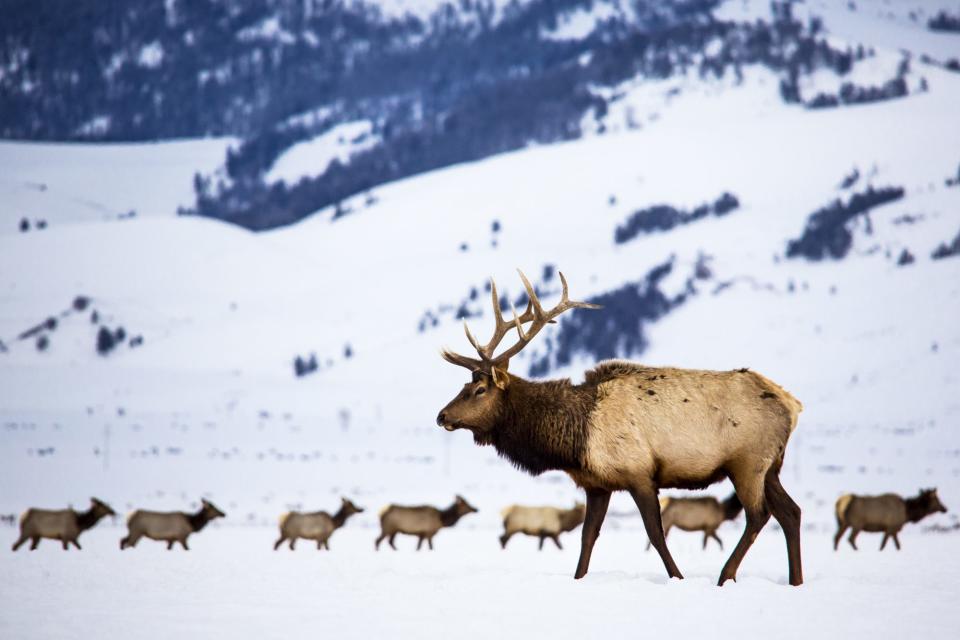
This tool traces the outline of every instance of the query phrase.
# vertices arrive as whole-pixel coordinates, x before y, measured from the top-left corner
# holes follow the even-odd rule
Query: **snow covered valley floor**
[[[669,582],[655,553],[643,551],[646,540],[637,518],[608,520],[595,548],[590,573],[581,581],[572,580],[579,544],[577,533],[563,538],[564,551],[548,547],[538,553],[534,539],[515,537],[506,551],[500,551],[494,527],[471,529],[470,518],[436,536],[434,552],[415,552],[413,538],[398,539],[399,551],[372,551],[375,529],[349,524],[332,537],[330,553],[301,541],[296,552],[271,550],[277,530],[270,527],[211,527],[191,539],[192,551],[166,551],[162,545],[143,540],[135,550],[118,551],[122,528],[103,525],[82,537],[83,552],[64,552],[47,540],[36,552],[0,553],[0,637],[98,638],[241,637],[454,637],[459,638],[542,637],[557,638],[610,637],[814,638],[955,637],[960,624],[960,535],[928,533],[909,528],[902,533],[903,550],[878,552],[879,536],[861,535],[859,553],[844,546],[835,554],[828,531],[804,531],[803,547],[806,583],[797,589],[786,585],[786,556],[782,535],[772,523],[763,531],[741,567],[739,581],[719,588],[714,585],[727,552],[712,545],[701,552],[699,534],[672,533],[668,542],[686,580]],[[742,518],[719,531],[729,551],[742,528]],[[16,538],[12,527],[0,529],[4,545]]]

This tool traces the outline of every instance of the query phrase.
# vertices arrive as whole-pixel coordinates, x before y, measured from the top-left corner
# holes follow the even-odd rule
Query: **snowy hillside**
[[[0,143],[0,515],[103,498],[117,510],[188,508],[207,496],[229,515],[198,536],[192,554],[162,557],[159,546],[118,554],[121,518],[86,535],[84,553],[65,555],[48,540],[35,555],[0,553],[0,601],[23,606],[0,608],[0,637],[67,636],[69,616],[106,614],[117,596],[132,619],[161,620],[194,635],[216,628],[208,606],[221,606],[227,634],[272,635],[264,620],[283,617],[277,628],[297,632],[296,613],[312,607],[311,622],[344,624],[344,635],[515,635],[547,629],[562,637],[592,632],[586,621],[601,615],[611,631],[649,630],[636,621],[646,611],[651,633],[720,621],[720,637],[786,623],[785,636],[878,637],[899,629],[945,638],[956,628],[958,535],[927,531],[930,525],[957,529],[960,495],[960,74],[944,66],[960,54],[960,36],[925,29],[932,6],[912,17],[907,3],[858,3],[856,12],[810,1],[794,8],[804,21],[818,15],[836,49],[874,48],[842,77],[825,67],[797,79],[797,101],[784,101],[782,74],[756,63],[719,77],[691,72],[654,80],[640,76],[593,89],[607,107],[584,112],[577,140],[536,145],[373,187],[283,228],[259,234],[209,218],[175,215],[192,198],[194,174],[217,175],[232,138],[127,145]],[[709,369],[750,367],[779,382],[805,404],[787,452],[783,482],[803,508],[808,585],[786,591],[786,559],[778,530],[769,524],[729,590],[711,588],[726,554],[700,553],[697,535],[674,533],[669,542],[690,580],[666,582],[628,496],[615,496],[590,576],[574,584],[577,534],[567,536],[563,553],[535,555],[529,540],[507,553],[494,546],[503,505],[518,502],[569,504],[582,495],[563,473],[528,477],[462,433],[437,428],[435,415],[469,378],[438,356],[442,346],[470,354],[461,319],[484,341],[490,329],[489,276],[507,300],[522,304],[519,266],[550,302],[559,294],[556,269],[564,271],[574,298],[603,300],[604,310],[573,312],[511,363],[511,372],[577,379],[608,352],[647,363]],[[866,534],[860,556],[830,550],[834,499],[845,491],[911,493],[935,485],[950,512],[907,527],[902,554],[878,556]],[[447,504],[459,492],[481,510],[440,536],[436,556],[372,554],[378,508],[389,502]],[[272,554],[276,516],[290,508],[331,509],[343,494],[368,508],[333,538],[330,555]],[[378,138],[360,119],[330,136],[294,145],[273,166],[272,182],[319,175]],[[769,15],[767,4],[731,0],[716,11],[723,19],[748,21]],[[860,103],[845,83],[870,90],[894,78],[907,92]],[[900,614],[852,617],[840,604]],[[579,613],[568,624],[545,615],[567,607]],[[296,358],[317,363],[316,371],[294,376]],[[743,520],[721,530],[729,551]],[[113,620],[102,637],[120,637],[127,627]],[[837,98],[835,107],[811,107],[818,94]],[[688,614],[692,597],[704,605],[703,616]],[[156,574],[156,583],[138,584],[136,572]],[[50,616],[44,594],[52,594],[60,615]],[[725,482],[708,490],[718,497],[731,491]],[[479,611],[504,611],[479,621]]]

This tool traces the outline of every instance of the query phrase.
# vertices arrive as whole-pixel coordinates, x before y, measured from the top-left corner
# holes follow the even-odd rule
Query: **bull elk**
[[[713,497],[663,497],[659,499],[664,538],[668,537],[670,530],[675,527],[688,532],[699,531],[703,532],[702,548],[706,549],[709,539],[714,538],[722,550],[723,546],[722,541],[715,532],[724,521],[735,519],[743,509],[735,493],[722,502]],[[651,542],[647,542],[647,551],[651,546]]]
[[[97,498],[91,498],[89,510],[79,512],[71,508],[63,510],[48,510],[31,508],[24,512],[20,519],[20,535],[12,548],[14,552],[28,540],[31,540],[30,550],[35,550],[38,546],[41,538],[60,540],[64,550],[69,549],[69,544],[73,544],[77,549],[82,549],[77,540],[80,534],[96,525],[102,517],[116,515],[111,507]]]
[[[167,549],[171,550],[177,541],[185,550],[189,550],[187,539],[190,534],[200,531],[211,521],[217,518],[225,517],[224,513],[207,500],[201,499],[201,507],[196,513],[176,512],[160,512],[137,510],[129,514],[127,519],[128,535],[120,540],[120,548],[134,547],[142,537],[167,543]]]
[[[893,540],[897,550],[901,548],[898,533],[907,522],[917,522],[934,513],[941,512],[946,513],[947,509],[940,501],[935,488],[920,491],[917,496],[905,499],[898,495],[891,493],[878,496],[860,496],[852,494],[843,495],[837,501],[835,507],[838,530],[834,538],[834,549],[837,550],[842,536],[847,529],[852,529],[848,540],[853,549],[857,550],[856,539],[861,531],[885,533],[879,550],[884,550],[889,538]]]
[[[421,549],[423,542],[426,541],[429,549],[433,550],[432,539],[441,528],[454,526],[464,515],[478,511],[462,497],[457,495],[453,504],[449,507],[442,510],[432,506],[402,506],[390,504],[380,511],[381,533],[375,542],[375,549],[379,549],[380,543],[386,538],[391,548],[397,550],[394,541],[397,534],[401,533],[418,537],[417,550]]]
[[[504,532],[499,538],[501,546],[504,550],[510,538],[517,533],[539,538],[539,550],[543,549],[545,539],[550,538],[559,550],[563,548],[559,540],[559,534],[573,530],[584,522],[585,505],[578,501],[572,509],[564,509],[548,506],[537,507],[514,505],[504,508],[501,512],[503,519]]]
[[[563,470],[586,492],[587,502],[580,554],[575,579],[584,577],[613,491],[628,490],[640,511],[648,537],[659,554],[670,577],[683,578],[665,544],[658,500],[659,488],[702,488],[729,477],[746,514],[745,531],[720,573],[719,584],[736,577],[738,567],[771,514],[778,520],[786,537],[790,585],[801,585],[800,508],[785,491],[779,478],[787,442],[803,405],[777,384],[748,368],[725,372],[651,367],[624,361],[605,361],[586,373],[584,383],[573,385],[569,379],[531,382],[508,372],[509,362],[546,326],[566,310],[599,308],[593,304],[571,301],[563,274],[561,300],[553,309],[544,310],[529,280],[519,272],[528,297],[526,312],[507,321],[503,318],[495,283],[491,283],[495,328],[490,342],[481,346],[464,323],[465,334],[480,358],[467,357],[445,349],[441,355],[449,362],[472,371],[472,379],[437,416],[437,424],[449,431],[468,429],[478,445],[489,445],[519,468],[535,475],[551,470]],[[498,355],[494,353],[508,332],[516,329],[518,341]]]
[[[289,512],[282,515],[279,522],[280,538],[274,543],[274,550],[278,549],[285,541],[289,540],[289,548],[294,551],[296,539],[301,538],[317,541],[317,550],[325,548],[329,550],[329,539],[336,529],[342,527],[350,516],[365,511],[346,498],[342,498],[341,506],[333,516],[324,511],[320,511],[311,513]]]

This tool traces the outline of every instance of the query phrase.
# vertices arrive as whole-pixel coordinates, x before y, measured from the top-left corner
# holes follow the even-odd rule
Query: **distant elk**
[[[161,512],[138,510],[131,512],[127,519],[128,535],[120,540],[120,548],[134,547],[142,537],[167,543],[167,549],[171,550],[177,541],[185,550],[189,550],[187,539],[190,534],[200,531],[211,521],[217,518],[225,517],[225,514],[209,501],[201,499],[202,506],[196,513],[176,512]]]
[[[947,509],[940,501],[937,495],[937,489],[920,490],[917,496],[905,499],[896,494],[890,493],[877,496],[860,496],[852,494],[843,495],[837,500],[835,509],[838,526],[838,530],[834,538],[834,549],[837,550],[842,536],[847,529],[852,529],[848,541],[853,548],[857,550],[856,539],[861,531],[884,533],[880,548],[882,551],[891,537],[898,551],[901,547],[898,534],[906,522],[917,522],[936,512],[946,513]]]
[[[301,538],[317,541],[317,550],[325,548],[329,550],[328,540],[336,529],[342,527],[350,516],[365,511],[346,498],[342,498],[340,509],[332,516],[323,511],[309,513],[289,512],[282,515],[279,522],[280,537],[273,546],[276,551],[284,542],[289,540],[289,548],[294,551],[296,539]]]
[[[505,549],[510,538],[517,533],[539,538],[538,548],[542,551],[545,539],[550,538],[558,549],[562,549],[559,539],[559,534],[570,531],[581,525],[584,521],[585,507],[583,503],[577,502],[572,509],[563,509],[549,506],[535,507],[515,505],[504,508],[501,512],[503,519],[504,532],[499,538],[501,547]]]
[[[578,308],[599,308],[593,304],[569,301],[567,280],[560,274],[563,295],[555,308],[544,311],[531,283],[520,273],[529,300],[525,313],[505,322],[494,282],[491,287],[495,328],[490,342],[482,346],[464,325],[467,337],[479,355],[478,359],[443,350],[446,361],[470,369],[473,378],[437,416],[437,423],[449,431],[462,428],[471,431],[477,445],[493,445],[497,452],[534,476],[549,470],[563,470],[587,493],[587,501],[580,556],[575,578],[584,577],[613,491],[629,490],[641,513],[648,536],[671,577],[683,578],[664,541],[658,498],[659,488],[702,488],[729,477],[746,513],[746,529],[720,574],[719,584],[735,578],[739,564],[772,513],[781,525],[787,542],[790,585],[801,585],[800,510],[778,480],[787,442],[796,425],[802,404],[774,382],[746,368],[724,372],[652,367],[623,361],[604,362],[587,372],[583,383],[575,385],[568,379],[534,383],[507,372],[509,362],[548,324],[565,311]],[[494,352],[509,331],[516,329],[519,341],[498,355]]]
[[[464,515],[478,511],[462,497],[457,495],[453,504],[449,507],[442,510],[432,506],[409,506],[389,505],[380,510],[381,535],[375,540],[375,549],[379,549],[380,543],[387,538],[391,549],[396,549],[394,541],[396,535],[400,533],[418,537],[417,550],[421,549],[422,543],[426,541],[430,550],[433,550],[432,539],[441,528],[454,526]]]
[[[716,531],[723,522],[735,519],[743,508],[735,493],[722,502],[713,497],[663,497],[659,499],[664,538],[668,536],[671,529],[675,527],[688,532],[703,531],[702,549],[706,549],[708,541],[711,537],[723,548],[722,540],[717,536]],[[652,546],[648,540],[647,550]]]
[[[65,551],[71,543],[78,549],[82,549],[77,540],[80,534],[96,525],[102,517],[116,515],[111,507],[97,498],[91,498],[89,510],[79,512],[71,508],[60,510],[48,510],[31,508],[24,512],[20,519],[20,535],[12,548],[14,552],[28,540],[31,540],[30,550],[35,550],[38,546],[41,538],[60,540]]]

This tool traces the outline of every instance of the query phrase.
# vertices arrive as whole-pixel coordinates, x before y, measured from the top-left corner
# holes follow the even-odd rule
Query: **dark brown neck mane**
[[[589,417],[595,403],[596,389],[594,385],[572,386],[568,380],[532,382],[511,375],[498,423],[491,433],[490,441],[499,453],[519,468],[535,475],[551,470],[581,470],[586,447]]]
[[[907,517],[908,521],[913,522],[917,522],[934,512],[930,506],[929,501],[924,495],[919,495],[914,497],[904,499]]]
[[[450,527],[456,524],[458,521],[464,514],[458,511],[458,504],[455,503],[446,509],[440,511],[441,524],[445,527]]]
[[[203,529],[213,518],[204,507],[201,507],[200,511],[194,514],[187,514],[188,521],[193,531],[197,532]]]
[[[96,506],[92,506],[87,511],[81,512],[74,511],[78,527],[82,530],[87,530],[91,528],[106,514],[103,512],[98,512]]]
[[[338,511],[332,516],[332,520],[335,528],[339,528],[343,526],[346,521],[354,512],[347,512],[347,508],[346,505],[342,505]]]

